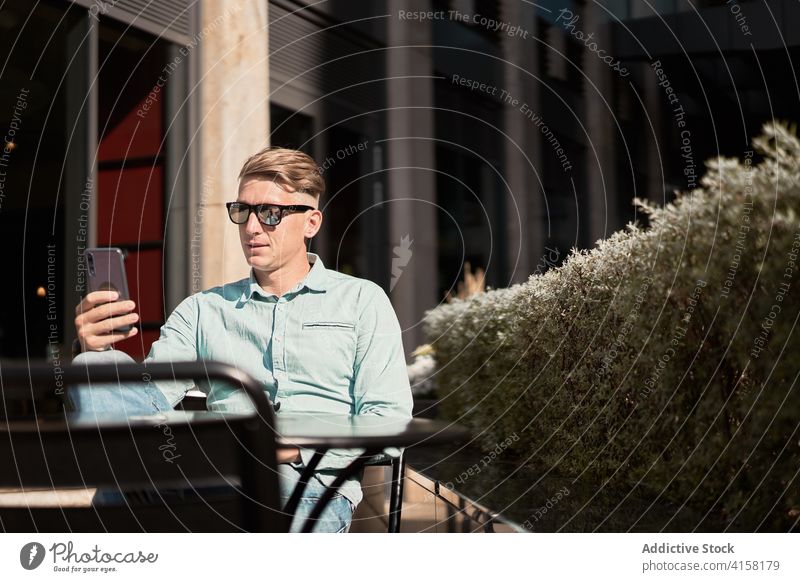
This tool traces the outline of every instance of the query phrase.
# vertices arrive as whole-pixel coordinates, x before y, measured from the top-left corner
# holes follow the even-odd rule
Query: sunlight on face
[[[251,213],[247,222],[239,226],[239,234],[243,252],[249,265],[258,271],[273,272],[293,262],[306,260],[306,238],[315,235],[320,225],[313,226],[313,211],[285,213],[280,223],[276,226],[268,226],[260,223],[255,213]],[[298,204],[312,206],[316,208],[317,204],[313,197],[305,193],[289,192],[272,180],[255,177],[243,179],[240,184],[237,201],[253,205],[265,203],[284,205]]]

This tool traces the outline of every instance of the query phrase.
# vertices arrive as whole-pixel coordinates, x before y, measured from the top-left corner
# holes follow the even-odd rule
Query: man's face
[[[246,177],[240,182],[237,201],[253,205],[259,204],[302,205],[313,206],[315,210],[302,212],[285,212],[278,226],[270,226],[260,223],[255,212],[251,213],[246,223],[239,225],[240,240],[245,257],[251,267],[259,271],[272,272],[294,261],[306,261],[306,248],[305,239],[313,237],[319,229],[322,217],[314,197],[304,193],[286,191],[278,184],[270,179],[254,177]]]

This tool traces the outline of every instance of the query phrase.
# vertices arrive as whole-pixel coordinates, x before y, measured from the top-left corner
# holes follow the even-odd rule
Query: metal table
[[[357,474],[368,464],[383,454],[387,448],[421,447],[449,443],[467,436],[465,429],[451,423],[426,419],[401,420],[373,415],[354,416],[319,413],[278,413],[274,415],[275,422],[276,444],[278,448],[300,447],[316,451],[305,468],[284,509],[288,515],[293,516],[308,482],[326,453],[332,449],[365,449],[349,465],[342,469],[320,498],[302,528],[303,533],[312,531],[315,523],[338,490],[347,479]],[[70,432],[96,429],[99,423],[106,429],[124,428],[134,425],[172,425],[184,423],[224,423],[232,417],[250,416],[244,413],[196,411],[170,411],[148,415],[127,416],[110,413],[99,414],[75,412],[56,417],[40,417],[34,428],[27,422],[28,430],[46,431],[50,429],[63,429],[65,421]],[[7,428],[15,431],[13,419]]]

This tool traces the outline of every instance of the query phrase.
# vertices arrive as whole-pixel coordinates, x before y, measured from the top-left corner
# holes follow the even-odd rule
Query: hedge
[[[547,474],[592,479],[599,493],[638,490],[653,499],[688,508],[722,526],[740,530],[786,531],[797,527],[799,513],[800,399],[796,383],[800,364],[800,342],[795,328],[800,310],[800,218],[800,142],[787,127],[769,124],[743,158],[710,160],[700,187],[659,208],[636,200],[649,225],[631,224],[590,250],[573,250],[562,265],[512,288],[495,290],[441,306],[425,314],[426,338],[435,351],[437,388],[443,413],[469,427],[486,449],[516,432],[520,437],[510,448],[520,463],[535,465]]]

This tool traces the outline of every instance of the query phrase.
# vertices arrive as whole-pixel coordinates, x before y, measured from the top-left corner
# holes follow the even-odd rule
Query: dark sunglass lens
[[[249,207],[235,204],[230,206],[229,211],[229,215],[232,221],[237,224],[241,224],[246,223],[249,215]]]
[[[271,206],[262,206],[259,210],[259,220],[263,223],[269,226],[273,226],[277,225],[280,221],[281,217],[281,209],[277,207]]]

